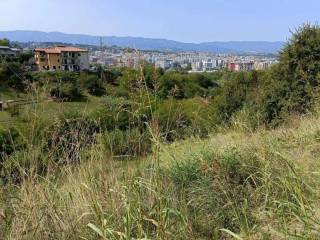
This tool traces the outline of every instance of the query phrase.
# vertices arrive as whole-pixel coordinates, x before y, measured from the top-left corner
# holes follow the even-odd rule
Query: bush
[[[118,84],[117,81],[118,77],[122,76],[121,75],[121,72],[119,70],[115,69],[106,69],[108,70],[104,70],[103,74],[104,78],[104,81],[108,84],[116,85]]]
[[[188,117],[184,111],[182,103],[174,99],[169,100],[165,101],[160,104],[157,109],[154,113],[154,118],[159,124],[161,136],[163,140],[171,142],[177,139],[181,139],[186,136],[189,127],[191,127],[191,121]]]
[[[0,127],[0,160],[3,160],[4,158],[20,148],[21,144],[18,140],[19,136],[20,136],[16,129],[13,128],[9,129],[4,129]]]
[[[106,93],[106,89],[103,87],[101,79],[100,79],[95,75],[91,75],[83,73],[81,75],[80,73],[79,84],[82,89],[83,89],[87,90],[89,94],[96,96],[101,96],[105,94]]]
[[[101,127],[104,131],[108,131],[111,132],[116,129],[125,130],[127,130],[130,126],[131,121],[132,117],[131,110],[131,102],[127,100],[125,100],[121,98],[110,98],[108,97],[100,107],[91,114],[91,117],[96,120],[99,121]]]
[[[280,53],[280,57],[279,64],[273,67],[269,72],[268,78],[263,81],[261,95],[259,103],[259,107],[263,116],[267,123],[271,123],[273,120],[284,119],[290,114],[294,113],[303,114],[312,106],[312,102],[319,96],[320,70],[320,61],[319,57],[320,51],[320,29],[318,26],[304,25],[303,27],[299,28],[289,41],[286,46]]]
[[[210,104],[214,113],[214,120],[216,124],[223,124],[228,123],[232,116],[244,106],[248,97],[249,93],[255,89],[255,80],[256,72],[250,73],[240,72],[242,73],[234,73],[230,79],[220,88],[214,91],[213,94],[212,99]]]
[[[55,98],[68,101],[72,101],[81,99],[83,96],[80,89],[79,88],[75,83],[65,83],[61,85],[53,88],[50,91],[50,96]]]
[[[89,117],[80,114],[76,112],[74,113],[69,113],[60,117],[59,121],[53,124],[48,131],[48,138],[47,143],[44,150],[48,150],[51,155],[53,160],[58,163],[63,164],[78,163],[81,159],[81,153],[83,149],[92,145],[96,142],[95,135],[101,131],[100,127],[98,123],[94,120]]]
[[[8,86],[13,88],[19,91],[25,91],[27,87],[29,82],[27,78],[24,70],[23,65],[17,62],[6,62],[1,64],[0,73],[0,77],[6,82]]]
[[[166,98],[170,96],[178,99],[187,98],[191,98],[197,96],[208,96],[211,89],[217,86],[213,81],[203,75],[199,74],[190,74],[175,72],[167,72],[160,78],[159,91],[159,97]]]
[[[151,143],[150,134],[148,134],[147,130],[142,131],[136,128],[134,129],[130,129],[123,131],[116,129],[114,131],[105,133],[103,139],[104,146],[107,151],[114,156],[121,157],[130,157],[130,158],[139,156],[143,156],[151,152]]]
[[[176,140],[185,138],[189,136],[196,136],[205,137],[214,127],[212,119],[212,113],[210,108],[208,108],[208,103],[204,99],[198,98],[178,100],[172,98],[159,103],[155,109],[153,118],[159,123],[160,130],[162,138],[165,141],[171,142]]]

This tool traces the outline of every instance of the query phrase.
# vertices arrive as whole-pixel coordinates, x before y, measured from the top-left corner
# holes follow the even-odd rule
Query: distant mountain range
[[[217,53],[253,53],[257,54],[261,53],[270,53],[275,54],[284,46],[284,42],[250,41],[211,42],[199,43],[185,43],[171,40],[133,37],[103,36],[102,41],[104,45],[114,45],[122,47],[128,47],[143,50],[160,50],[183,51],[199,51]],[[58,32],[25,31],[0,31],[0,38],[6,38],[11,41],[24,42],[62,42],[72,44],[100,45],[100,36],[95,36],[80,34],[69,34]]]

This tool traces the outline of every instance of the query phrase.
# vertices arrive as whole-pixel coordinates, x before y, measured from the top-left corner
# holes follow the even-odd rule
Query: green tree
[[[260,108],[264,117],[267,122],[270,122],[274,119],[280,119],[293,112],[300,113],[305,113],[312,105],[313,101],[318,94],[319,89],[320,77],[320,28],[316,25],[304,25],[295,32],[283,50],[280,52],[279,63],[270,70],[268,74],[269,75],[262,84],[262,96],[260,100]]]
[[[0,39],[0,46],[6,46],[10,47],[10,41],[8,39],[4,38],[5,39]]]

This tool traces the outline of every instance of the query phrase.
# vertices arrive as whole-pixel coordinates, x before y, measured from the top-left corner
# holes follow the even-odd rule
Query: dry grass
[[[152,155],[142,159],[118,161],[106,154],[102,145],[98,143],[88,147],[81,155],[80,165],[62,166],[41,177],[30,173],[20,185],[9,184],[0,188],[0,239],[174,239],[320,239],[319,211],[320,181],[319,163],[320,151],[320,125],[318,113],[302,118],[294,118],[286,125],[273,130],[264,129],[251,133],[245,131],[225,130],[206,139],[193,138],[170,145],[161,145],[158,140],[160,134],[153,131],[154,150]]]

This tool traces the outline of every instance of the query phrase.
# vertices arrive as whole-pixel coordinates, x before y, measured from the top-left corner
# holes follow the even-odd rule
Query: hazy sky
[[[57,31],[69,33],[82,33],[96,35],[137,36],[143,37],[164,38],[188,42],[243,40],[267,40],[271,41],[284,40],[289,36],[289,30],[294,28],[305,22],[316,23],[320,18],[320,0],[0,0],[0,30],[28,30]]]

